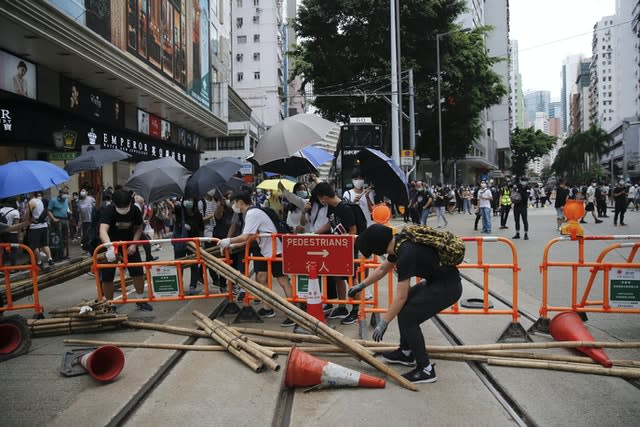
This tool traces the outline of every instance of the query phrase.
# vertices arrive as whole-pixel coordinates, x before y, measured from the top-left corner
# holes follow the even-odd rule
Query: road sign
[[[640,269],[613,269],[610,273],[609,304],[612,308],[640,308]]]
[[[350,235],[283,235],[283,271],[287,274],[297,274],[308,275],[311,263],[315,263],[318,275],[337,276],[349,276],[353,275],[354,240],[356,236]]]
[[[401,155],[400,159],[401,163],[401,166],[412,166],[414,161],[414,151],[412,150],[401,150]]]

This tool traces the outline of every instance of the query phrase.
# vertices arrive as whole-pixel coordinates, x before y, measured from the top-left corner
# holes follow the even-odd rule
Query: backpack
[[[293,232],[290,226],[281,218],[278,215],[273,209],[268,207],[253,206],[248,209],[259,209],[263,211],[271,220],[275,227],[278,233],[283,234],[289,234]]]
[[[343,203],[350,208],[354,216],[355,220],[356,230],[356,234],[359,235],[367,228],[368,224],[367,220],[359,204],[354,203],[350,201],[343,199],[342,203]]]
[[[48,213],[48,206],[49,200],[44,198],[41,200],[43,204],[43,210],[40,215],[33,223],[37,224],[41,224],[46,222],[47,221]]]
[[[4,213],[0,214],[0,223],[7,224],[7,225],[11,225],[13,224],[8,224],[8,220],[7,217],[9,213],[17,209],[13,208],[11,208],[11,209],[7,211]]]
[[[432,247],[438,253],[441,266],[455,266],[464,262],[465,246],[463,240],[452,233],[447,231],[439,231],[431,227],[424,225],[410,225],[403,228],[395,237],[395,247],[394,249],[397,253],[399,246],[407,240],[416,243]]]

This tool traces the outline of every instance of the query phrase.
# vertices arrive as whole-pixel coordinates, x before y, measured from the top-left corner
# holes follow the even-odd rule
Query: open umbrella
[[[256,147],[253,158],[258,164],[263,165],[272,161],[288,158],[304,147],[323,140],[336,124],[313,114],[301,114],[289,117],[270,128],[260,139]]]
[[[185,194],[198,198],[213,189],[219,187],[229,181],[232,176],[242,168],[243,161],[232,157],[224,157],[207,163],[199,167],[189,180],[185,190]]]
[[[180,197],[184,195],[184,191],[188,180],[191,175],[190,171],[183,166],[171,157],[165,157],[156,160],[141,162],[135,168],[134,173],[125,184],[125,187],[141,195],[149,204],[172,196]]]
[[[63,168],[71,175],[83,171],[94,170],[99,168],[106,164],[125,159],[131,157],[131,155],[118,149],[103,149],[99,150],[91,150],[72,160],[67,163]]]
[[[36,191],[44,190],[69,180],[69,174],[63,169],[50,163],[42,161],[22,160],[24,161],[11,162],[0,166],[0,198],[4,198]]]
[[[288,158],[271,161],[260,166],[262,170],[269,172],[292,176],[298,176],[310,173],[318,174],[317,167],[326,162],[334,158],[330,153],[314,145],[310,145],[301,149]],[[252,157],[247,160],[257,163]]]
[[[285,188],[289,191],[293,191],[293,186],[294,188],[295,183],[287,179],[269,179],[262,182],[256,187],[264,190],[273,191],[278,191],[278,183],[282,183]]]
[[[360,168],[365,178],[371,181],[375,187],[376,195],[382,197],[387,197],[392,201],[400,205],[408,205],[408,194],[407,179],[405,174],[395,162],[379,150],[369,148],[365,148],[356,155],[356,159],[360,161]]]

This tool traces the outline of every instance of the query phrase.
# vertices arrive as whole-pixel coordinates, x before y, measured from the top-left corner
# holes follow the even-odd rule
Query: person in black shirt
[[[133,206],[132,193],[119,188],[114,192],[111,204],[102,208],[100,214],[99,236],[102,243],[108,244],[113,241],[124,241],[139,240],[142,233],[142,216],[139,210]],[[103,291],[107,300],[112,300],[114,293],[114,283],[115,269],[100,269]],[[142,267],[127,267],[136,291],[136,298],[144,299],[144,272]],[[129,262],[141,262],[141,258],[136,244],[126,246]],[[107,245],[106,258],[108,262],[116,262],[116,248],[111,245]],[[138,308],[144,311],[152,311],[153,307],[146,302],[137,302]],[[125,246],[121,246],[117,250],[125,250]]]
[[[379,224],[374,224],[366,229],[357,239],[356,247],[365,257],[372,254],[388,256],[364,281],[350,289],[349,296],[361,291],[368,286],[382,279],[395,268],[397,272],[398,285],[392,303],[373,332],[373,340],[381,341],[389,323],[397,316],[400,333],[400,347],[396,350],[382,355],[388,363],[395,363],[407,366],[416,366],[414,370],[402,375],[413,383],[435,382],[437,377],[426,352],[424,337],[420,328],[421,324],[457,301],[463,292],[458,269],[454,266],[441,266],[438,253],[434,248],[406,240],[396,249],[395,239],[390,228]],[[411,279],[416,276],[423,277],[423,281],[410,288]]]
[[[624,216],[628,205],[628,201],[627,197],[628,193],[628,190],[624,182],[624,180],[620,180],[616,186],[613,191],[614,207],[614,226],[617,226],[619,217],[621,226],[625,226],[627,225],[624,221]]]
[[[528,231],[529,227],[527,213],[529,202],[529,193],[528,182],[524,177],[519,179],[519,183],[513,185],[511,190],[513,206],[514,218],[516,233],[513,237],[513,239],[520,239],[520,219],[522,219],[524,230],[524,240],[528,240]]]
[[[564,179],[560,179],[558,186],[556,189],[554,206],[556,210],[557,220],[557,225],[559,231],[562,225],[565,220],[563,208],[569,195],[569,190]]]
[[[176,221],[174,228],[174,232],[175,236],[195,238],[203,236],[204,230],[204,223],[203,218],[199,210],[195,206],[195,202],[193,197],[186,197],[180,204],[176,203],[174,209]],[[198,280],[203,273],[197,264],[193,264],[190,268],[191,273],[190,278],[189,295],[193,295],[197,294],[197,288]],[[183,243],[174,244],[174,258],[180,258],[187,255],[187,245]]]
[[[323,182],[319,182],[314,189],[313,193],[320,203],[327,206],[327,217],[329,221],[324,226],[317,230],[317,234],[346,234],[357,235],[356,219],[352,210],[343,200],[339,198],[329,183]],[[341,318],[341,324],[348,325],[356,322],[358,315],[359,305],[353,303],[351,311],[347,311],[345,305],[341,304],[329,313],[328,318],[332,319],[337,318]],[[346,297],[346,285],[347,277],[337,278],[334,278],[338,298],[343,301]]]

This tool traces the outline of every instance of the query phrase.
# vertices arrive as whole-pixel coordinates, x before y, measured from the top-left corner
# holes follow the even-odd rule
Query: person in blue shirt
[[[68,246],[69,224],[68,220],[70,211],[68,198],[69,196],[67,187],[60,189],[58,196],[50,201],[48,205],[48,218],[49,216],[51,226],[49,227],[50,237],[50,244],[52,239],[51,237],[56,235],[60,237],[61,241],[59,245],[53,246],[58,250],[52,250],[54,259],[60,259],[65,257],[68,253]]]

